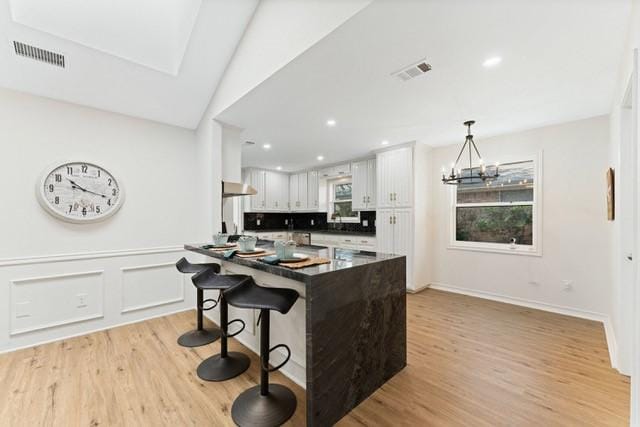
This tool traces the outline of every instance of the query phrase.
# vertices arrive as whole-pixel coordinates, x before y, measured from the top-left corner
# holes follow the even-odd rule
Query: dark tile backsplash
[[[245,230],[259,231],[260,230],[277,230],[291,228],[295,230],[325,230],[340,229],[344,231],[369,232],[375,233],[375,225],[376,211],[363,211],[360,213],[361,221],[358,223],[327,223],[327,213],[244,213],[244,226]],[[364,227],[362,223],[365,219],[368,221],[368,226]],[[260,225],[257,224],[260,219]]]

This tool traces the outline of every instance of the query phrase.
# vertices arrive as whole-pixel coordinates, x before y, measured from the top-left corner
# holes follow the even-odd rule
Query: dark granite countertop
[[[225,260],[222,252],[216,252],[201,248],[205,243],[199,244],[185,244],[184,249],[222,260],[295,280],[302,282],[307,282],[309,278],[321,275],[386,261],[392,259],[403,258],[404,256],[365,251],[354,250],[311,245],[301,245],[296,248],[296,252],[308,255],[331,259],[331,263],[307,267],[295,270],[280,266],[263,263],[256,258],[243,258],[235,257]],[[275,251],[272,241],[260,240],[256,246],[268,250]]]
[[[300,229],[296,229],[290,230],[286,228],[279,229],[269,229],[249,230],[245,230],[245,232],[258,233],[281,232],[285,231],[290,232],[321,234],[350,235],[361,236],[373,237],[377,236],[375,232],[356,231],[338,230],[330,230]]]

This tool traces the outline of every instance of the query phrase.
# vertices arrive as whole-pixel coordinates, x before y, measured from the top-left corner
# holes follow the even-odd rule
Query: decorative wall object
[[[105,168],[89,162],[65,162],[45,170],[36,190],[38,200],[44,209],[55,218],[74,223],[89,223],[103,220],[115,214],[121,206],[124,200],[124,192],[120,182],[109,172]]]
[[[606,173],[607,187],[607,217],[609,221],[615,220],[615,173],[613,168],[609,168]]]

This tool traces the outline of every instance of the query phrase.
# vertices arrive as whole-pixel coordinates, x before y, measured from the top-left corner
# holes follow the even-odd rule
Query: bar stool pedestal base
[[[241,374],[247,370],[250,364],[250,358],[244,354],[237,352],[229,352],[227,356],[222,358],[220,354],[215,355],[204,360],[197,368],[197,374],[199,378],[208,381],[224,381],[235,377]]]
[[[214,342],[221,337],[221,332],[218,328],[214,328],[209,329],[193,330],[185,333],[179,337],[177,341],[180,346],[187,347],[196,347],[206,345]]]
[[[294,414],[297,404],[296,398],[292,391],[282,385],[276,384],[269,384],[269,393],[265,396],[261,395],[261,386],[259,385],[245,391],[237,397],[232,406],[232,419],[238,426],[269,427],[279,426],[285,422]]]

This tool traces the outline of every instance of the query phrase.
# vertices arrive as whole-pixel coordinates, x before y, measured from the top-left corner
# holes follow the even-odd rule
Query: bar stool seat
[[[211,308],[204,308],[205,302],[211,302],[211,300],[204,300],[204,294],[203,289],[197,287],[197,325],[196,329],[187,332],[181,335],[178,339],[178,344],[185,347],[196,347],[205,345],[213,342],[219,339],[221,335],[221,330],[215,327],[211,328],[204,328],[203,323],[203,312]],[[187,259],[183,257],[176,264],[177,270],[183,273],[188,274],[198,273],[202,271],[210,269],[219,272],[220,270],[220,265],[216,263],[190,263]]]
[[[245,323],[240,318],[228,322],[228,305],[223,291],[236,287],[253,280],[249,275],[228,275],[218,274],[220,270],[207,269],[193,276],[192,281],[198,289],[221,290],[216,306],[220,306],[221,349],[220,353],[212,356],[201,362],[197,369],[198,378],[208,381],[222,381],[233,378],[247,370],[250,364],[250,358],[241,352],[228,352],[228,339],[241,333],[245,327]],[[232,334],[228,334],[228,326],[234,323],[241,323],[241,328]]]
[[[284,314],[288,313],[300,295],[295,290],[283,288],[268,288],[259,286],[252,279],[222,292],[229,304],[239,308],[260,309],[260,316],[258,322],[260,326],[260,365],[261,376],[260,385],[247,389],[236,398],[233,404],[231,412],[233,421],[240,427],[273,427],[281,425],[289,419],[295,412],[297,405],[296,397],[290,389],[282,385],[269,383],[269,373],[278,370],[287,363],[291,356],[291,350],[284,344],[277,345],[272,348],[269,347],[270,323],[270,311],[274,310]],[[269,354],[277,348],[284,348],[288,354],[285,360],[277,366],[269,368]]]

